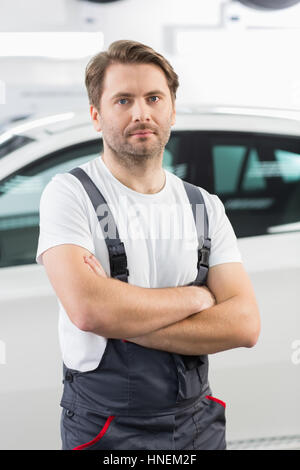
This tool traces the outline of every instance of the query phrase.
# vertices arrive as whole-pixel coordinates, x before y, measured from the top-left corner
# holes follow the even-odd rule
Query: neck
[[[116,179],[129,188],[137,192],[144,194],[154,194],[162,190],[165,184],[166,177],[162,165],[162,154],[157,158],[153,158],[142,161],[129,163],[105,151],[102,155],[102,159],[104,163]]]

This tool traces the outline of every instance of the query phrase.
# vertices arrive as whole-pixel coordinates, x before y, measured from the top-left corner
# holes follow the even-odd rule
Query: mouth
[[[130,134],[130,136],[141,137],[147,137],[154,134],[154,132],[147,130],[143,131],[138,131],[134,133]]]

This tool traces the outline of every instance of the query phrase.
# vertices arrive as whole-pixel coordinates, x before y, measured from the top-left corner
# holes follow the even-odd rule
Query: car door
[[[227,402],[227,437],[233,447],[283,445],[300,446],[300,430],[299,426],[300,404],[298,399],[300,391],[299,371],[292,359],[295,345],[300,338],[300,302],[298,293],[300,277],[300,139],[295,137],[249,133],[211,132],[199,134],[199,153],[202,157],[202,163],[211,168],[212,178],[205,181],[199,171],[198,176],[199,185],[206,186],[220,197],[235,231],[245,267],[253,283],[260,309],[262,324],[261,334],[255,349],[240,348],[211,356],[211,383],[214,392]]]

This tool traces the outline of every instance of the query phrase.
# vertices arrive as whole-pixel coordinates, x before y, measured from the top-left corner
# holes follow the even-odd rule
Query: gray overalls
[[[67,368],[63,363],[64,386],[63,395],[60,404],[63,408],[61,418],[62,449],[91,450],[176,450],[225,449],[225,403],[212,397],[208,381],[208,359],[207,355],[189,356],[144,347],[125,340],[108,338],[105,351],[97,368],[91,371],[82,372]],[[206,283],[210,243],[208,236],[208,219],[202,195],[196,186],[183,182],[195,217],[196,204],[203,204],[205,212],[204,229],[204,236],[197,231],[199,241],[198,258],[198,275],[192,284],[201,285]],[[111,276],[124,282],[128,282],[127,260],[124,245],[120,240],[116,226],[115,239],[106,236],[105,240],[109,255]],[[83,170],[78,167],[69,172],[79,179],[86,191],[97,213],[97,206],[107,203],[98,188]],[[103,233],[107,232],[106,228],[101,222],[103,217],[97,215]],[[110,222],[115,223],[108,205],[107,210]]]

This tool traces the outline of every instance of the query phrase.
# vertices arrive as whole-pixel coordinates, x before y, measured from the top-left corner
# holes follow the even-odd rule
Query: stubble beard
[[[143,166],[147,161],[160,158],[170,137],[171,131],[171,125],[167,128],[161,129],[153,136],[149,138],[154,141],[149,143],[148,141],[149,137],[145,137],[145,142],[130,143],[129,139],[142,139],[144,138],[124,136],[124,137],[112,129],[107,132],[103,132],[103,138],[105,143],[112,153],[115,159],[123,166],[129,168],[138,165]]]

